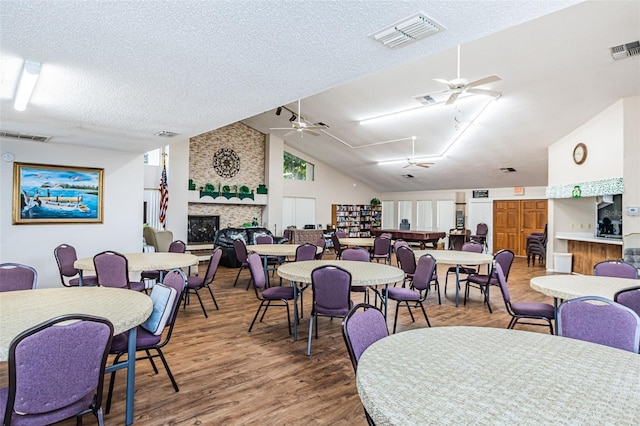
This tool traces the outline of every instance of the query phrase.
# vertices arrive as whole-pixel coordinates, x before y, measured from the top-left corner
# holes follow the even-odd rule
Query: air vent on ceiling
[[[411,174],[403,174],[402,176],[406,178],[413,178],[415,177]]]
[[[0,130],[0,137],[14,138],[16,139],[29,140],[39,142],[48,142],[51,138],[51,136],[35,135],[23,133],[19,132],[11,131]]]
[[[154,132],[154,136],[165,137],[173,137],[177,135],[179,135],[179,133],[170,131],[163,130],[155,133]]]
[[[615,60],[617,60],[640,54],[640,41],[633,41],[635,42],[630,42],[622,45],[616,46],[610,48],[612,56]]]
[[[426,106],[432,105],[437,103],[437,101],[430,95],[422,95],[420,96],[416,96],[414,97],[417,101]]]
[[[518,171],[515,168],[511,167],[503,167],[505,168],[500,168],[500,172],[501,171],[504,173],[512,173]]]
[[[407,44],[437,33],[446,28],[431,18],[422,13],[417,13],[371,34],[368,36],[390,48],[393,48]]]

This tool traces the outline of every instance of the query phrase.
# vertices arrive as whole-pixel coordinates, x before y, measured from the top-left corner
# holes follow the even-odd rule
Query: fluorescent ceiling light
[[[41,65],[39,62],[25,60],[22,72],[16,93],[14,105],[14,108],[19,111],[24,111],[31,97],[40,73]]]
[[[413,162],[433,162],[441,160],[445,157],[442,156],[434,156],[430,157],[422,157],[411,158],[409,159]],[[402,158],[404,159],[399,159],[380,161],[376,164],[381,165],[390,165],[395,164],[406,163],[407,162],[407,158]]]

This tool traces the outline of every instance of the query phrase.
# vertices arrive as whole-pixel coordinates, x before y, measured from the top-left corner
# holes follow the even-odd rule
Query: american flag
[[[166,229],[166,215],[168,204],[169,199],[168,188],[167,174],[166,169],[166,164],[163,157],[163,168],[161,176],[160,184],[159,188],[160,192],[160,199],[159,222],[163,229]]]

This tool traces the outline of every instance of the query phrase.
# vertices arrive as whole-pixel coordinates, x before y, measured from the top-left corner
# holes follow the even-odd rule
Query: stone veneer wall
[[[265,183],[265,135],[241,123],[235,123],[219,129],[199,135],[190,139],[189,156],[189,175],[198,190],[207,183],[211,183],[217,187],[218,183],[231,186],[236,185],[240,186],[245,185],[255,192],[258,185]],[[261,221],[263,206],[257,205],[243,205],[204,203],[189,203],[188,210],[188,215],[220,215],[220,228],[240,226],[245,223],[251,223],[254,217]],[[234,177],[230,178],[219,176],[213,167],[213,156],[220,148],[230,148],[240,157],[240,170]]]

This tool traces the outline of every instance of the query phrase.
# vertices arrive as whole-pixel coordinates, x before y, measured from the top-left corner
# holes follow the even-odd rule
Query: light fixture
[[[291,122],[295,121],[297,119],[297,115],[294,113],[292,113],[292,115],[290,119],[288,120]]]
[[[282,107],[280,105],[276,110],[276,115],[278,116],[280,115],[282,111]]]
[[[41,63],[29,60],[25,60],[15,97],[14,108],[19,111],[24,111],[31,97],[40,73]]]

